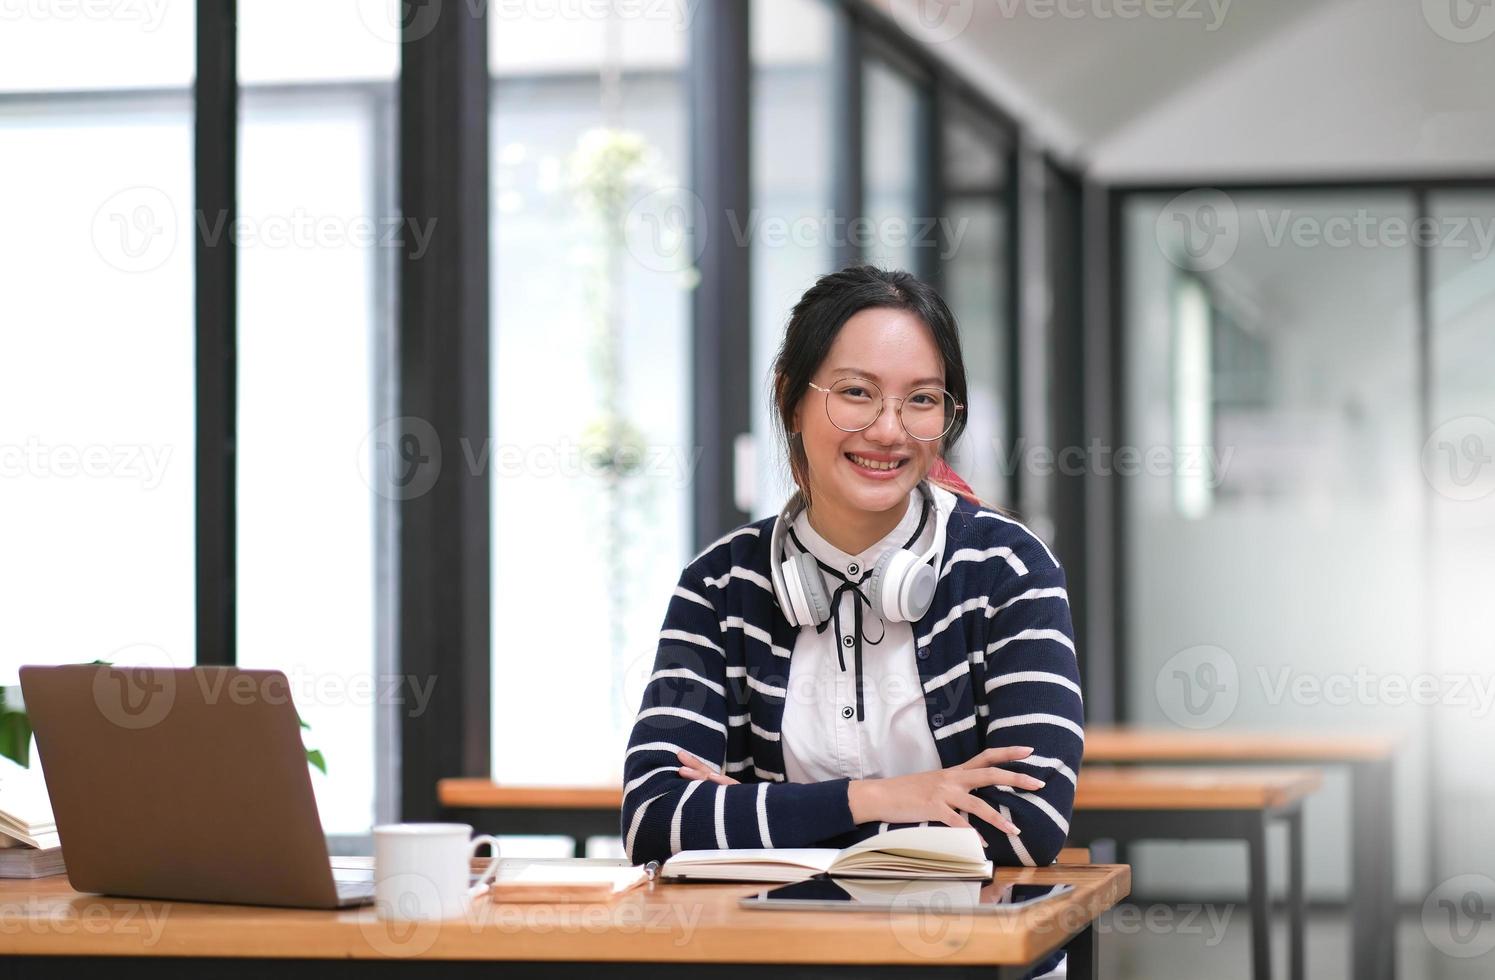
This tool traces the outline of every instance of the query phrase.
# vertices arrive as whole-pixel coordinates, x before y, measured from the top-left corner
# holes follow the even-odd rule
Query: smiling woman
[[[1081,698],[1064,573],[1047,547],[1018,521],[930,478],[963,429],[966,379],[954,317],[936,291],[907,273],[860,266],[821,277],[795,305],[774,368],[774,406],[797,489],[780,515],[740,527],[715,542],[685,568],[674,591],[627,752],[621,832],[632,860],[662,859],[685,848],[844,846],[894,825],[941,824],[978,829],[990,858],[1001,865],[1051,864],[1066,836],[1083,742]]]

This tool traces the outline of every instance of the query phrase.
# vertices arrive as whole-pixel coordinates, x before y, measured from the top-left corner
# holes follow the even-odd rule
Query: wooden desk
[[[1305,765],[1341,767],[1347,771],[1350,787],[1350,884],[1347,899],[1351,916],[1351,974],[1359,980],[1395,980],[1397,911],[1394,887],[1393,759],[1401,740],[1394,732],[1349,734],[1302,732],[1198,731],[1091,726],[1086,728],[1085,765],[1097,763],[1162,765],[1183,764]]]
[[[469,917],[446,923],[385,923],[369,908],[335,912],[150,901],[78,894],[62,876],[36,881],[0,881],[0,977],[248,977],[421,976],[492,978],[500,962],[504,978],[568,976],[605,966],[609,978],[763,977],[763,964],[773,964],[773,976],[908,978],[936,975],[954,980],[1015,978],[1070,940],[1070,976],[1079,980],[1094,976],[1094,919],[1130,893],[1130,871],[1124,866],[1056,866],[1040,869],[998,869],[996,883],[1074,884],[1069,894],[1007,915],[918,912],[871,913],[783,912],[739,908],[737,900],[763,886],[651,883],[608,904],[524,905],[478,901]]]
[[[1316,769],[1269,769],[1148,767],[1116,768],[1085,766],[1080,771],[1069,837],[1073,842],[1090,844],[1097,840],[1241,840],[1246,846],[1252,938],[1253,977],[1266,980],[1271,976],[1269,897],[1266,849],[1267,826],[1271,821],[1281,820],[1288,826],[1288,871],[1289,977],[1302,980],[1306,972],[1301,804],[1322,785],[1322,777]]]

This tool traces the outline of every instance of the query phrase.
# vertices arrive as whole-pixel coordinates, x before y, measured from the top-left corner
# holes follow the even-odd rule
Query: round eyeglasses
[[[942,439],[954,426],[958,413],[964,408],[949,392],[939,387],[929,386],[915,389],[905,396],[889,396],[899,401],[897,412],[900,423],[911,438],[925,443]],[[809,386],[826,394],[827,415],[834,426],[846,432],[862,431],[875,423],[882,413],[886,398],[874,381],[858,378],[842,378],[826,388],[809,381]]]

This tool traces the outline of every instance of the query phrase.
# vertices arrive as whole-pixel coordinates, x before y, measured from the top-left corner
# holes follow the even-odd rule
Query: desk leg
[[[1391,762],[1385,759],[1355,763],[1349,768],[1352,809],[1350,896],[1352,947],[1352,975],[1358,979],[1395,980],[1396,971],[1395,946],[1396,918],[1394,883],[1394,827],[1392,819]]]
[[[1243,831],[1248,853],[1248,903],[1250,907],[1252,951],[1251,956],[1253,980],[1271,980],[1272,966],[1270,951],[1270,937],[1271,923],[1266,851],[1266,831],[1268,822],[1265,814],[1251,814]]]
[[[1306,968],[1305,933],[1304,866],[1302,813],[1301,804],[1291,808],[1285,815],[1288,834],[1288,857],[1289,977],[1293,980],[1304,980]]]
[[[1065,949],[1066,955],[1067,980],[1095,980],[1097,973],[1097,954],[1093,922],[1079,932],[1069,943]]]

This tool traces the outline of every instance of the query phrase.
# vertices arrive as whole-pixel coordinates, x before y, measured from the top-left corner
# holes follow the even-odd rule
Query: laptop
[[[20,667],[22,694],[34,731],[71,886],[80,891],[131,897],[326,909],[363,905],[373,901],[373,881],[336,881],[315,802],[297,714],[283,672],[226,667],[162,668],[73,665]]]

